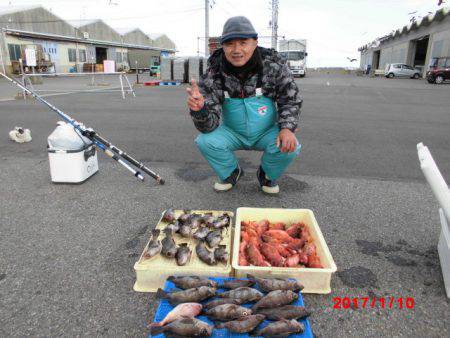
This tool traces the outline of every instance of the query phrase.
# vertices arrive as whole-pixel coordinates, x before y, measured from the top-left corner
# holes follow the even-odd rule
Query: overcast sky
[[[407,24],[412,16],[424,16],[439,9],[437,0],[279,0],[279,35],[288,38],[298,38],[307,39],[308,51],[308,67],[329,66],[357,66],[356,62],[350,63],[346,57],[357,58],[359,63],[358,47]],[[165,33],[174,41],[179,51],[178,55],[197,55],[197,37],[204,37],[204,0],[42,0],[38,1],[28,0],[0,0],[0,10],[11,7],[41,5],[66,20],[84,22],[91,19],[101,19],[114,28],[122,29],[138,27],[148,34],[157,33]],[[269,24],[271,17],[270,0],[210,0],[214,3],[210,12],[210,36],[220,35],[225,21],[231,16],[240,15],[247,16],[253,23],[260,36],[268,36],[272,33]],[[260,38],[260,45],[270,46],[270,38]],[[200,53],[204,53],[204,39],[200,47]],[[408,15],[414,11],[418,13]]]

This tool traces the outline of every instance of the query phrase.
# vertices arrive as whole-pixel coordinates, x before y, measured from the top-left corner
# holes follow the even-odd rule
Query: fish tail
[[[156,297],[159,298],[168,298],[167,293],[168,292],[166,292],[160,288],[159,288],[156,293]]]
[[[157,327],[163,326],[161,322],[153,322],[155,323],[150,323],[147,327],[151,329]]]
[[[155,240],[159,237],[160,231],[159,229],[153,229],[152,232],[153,239],[155,239]]]
[[[153,336],[163,333],[165,331],[165,327],[163,326],[155,326],[150,328],[151,335]]]

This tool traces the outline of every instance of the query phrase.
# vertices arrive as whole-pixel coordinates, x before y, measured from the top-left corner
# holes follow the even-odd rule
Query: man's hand
[[[205,101],[203,96],[200,92],[197,84],[195,80],[193,78],[191,81],[191,87],[186,89],[186,90],[188,94],[187,104],[190,109],[194,111],[198,111],[202,109],[204,105],[204,101]]]
[[[277,137],[277,147],[280,148],[281,152],[293,152],[296,150],[297,144],[297,140],[294,133],[288,129],[282,129]]]

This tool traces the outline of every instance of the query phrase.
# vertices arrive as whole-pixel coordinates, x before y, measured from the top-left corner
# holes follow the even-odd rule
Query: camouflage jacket
[[[224,91],[222,87],[223,83],[231,98],[249,97],[254,96],[258,78],[258,74],[252,75],[242,83],[236,76],[226,74],[223,70],[222,61],[223,52],[222,49],[217,49],[208,60],[208,68],[205,74],[201,78],[199,82],[199,88],[205,99],[205,106],[199,111],[190,111],[195,126],[200,132],[205,133],[211,132],[219,126],[222,107],[224,100]],[[262,77],[262,89],[263,95],[274,100],[277,106],[278,118],[278,123],[281,129],[287,128],[292,131],[296,131],[298,123],[302,101],[300,97],[298,88],[286,63],[278,54],[275,50],[258,47],[261,57],[263,66]]]

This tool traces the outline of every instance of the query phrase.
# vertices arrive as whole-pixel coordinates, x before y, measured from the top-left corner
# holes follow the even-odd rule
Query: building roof
[[[391,32],[390,34],[380,37],[369,43],[359,48],[358,51],[365,51],[372,48],[376,48],[380,46],[380,44],[395,38],[404,34],[406,34],[413,30],[416,30],[422,27],[430,25],[432,22],[439,21],[443,20],[446,16],[450,15],[450,8],[442,8],[434,13],[424,17],[418,22],[414,22],[401,28]]]
[[[13,6],[9,5],[11,6],[0,6],[0,16],[11,14],[15,13],[20,12],[31,10],[39,8],[43,8],[43,7],[39,5],[27,6]]]
[[[138,49],[153,50],[173,52],[176,52],[176,49],[164,48],[134,44],[125,43],[110,41],[106,41],[91,39],[80,38],[76,37],[59,35],[55,34],[43,33],[33,32],[15,29],[6,28],[5,30],[6,34],[21,36],[52,39],[56,40],[60,40],[78,42],[87,44],[91,44],[113,46],[131,48]]]

